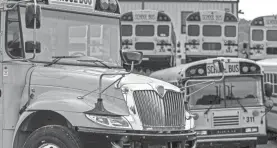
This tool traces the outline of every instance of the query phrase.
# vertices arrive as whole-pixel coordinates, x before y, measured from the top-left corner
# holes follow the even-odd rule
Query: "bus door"
[[[133,27],[135,27],[135,31],[134,44],[135,50],[142,51],[144,55],[145,56],[149,55],[147,56],[155,55],[156,43],[156,39],[157,39],[155,26],[154,22],[153,24],[147,23],[138,23]]]
[[[208,56],[213,56],[220,55],[224,54],[223,50],[220,49],[223,49],[224,42],[223,39],[223,33],[222,35],[223,29],[223,25],[218,23],[203,23],[201,26],[202,30],[202,34],[200,40],[200,45],[202,45],[201,50],[202,48],[202,55],[203,53]]]
[[[157,19],[157,12],[155,11],[134,11],[133,14],[134,30],[135,31],[134,44],[135,49],[143,52],[144,56],[150,55],[148,56],[155,55],[155,54],[157,35]]]

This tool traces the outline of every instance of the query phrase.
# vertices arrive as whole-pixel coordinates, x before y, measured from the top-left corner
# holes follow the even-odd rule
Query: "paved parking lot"
[[[256,148],[277,148],[277,142],[275,141],[269,141],[267,145],[261,145]]]

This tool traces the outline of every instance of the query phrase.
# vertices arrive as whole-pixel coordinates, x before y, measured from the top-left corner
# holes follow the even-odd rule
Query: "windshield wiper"
[[[231,95],[229,97],[233,99],[237,99],[236,100],[241,107],[244,111],[244,112],[248,112],[246,108],[242,105],[239,99],[239,98],[233,96],[232,88],[234,87],[231,83],[231,87],[230,90],[231,88]],[[230,86],[226,86],[229,88]]]
[[[78,60],[76,61],[85,62],[92,62],[98,65],[97,62],[101,64],[107,68],[111,69],[111,67],[107,65],[102,61],[98,60]]]
[[[78,58],[82,56],[52,56],[54,57],[51,57],[55,59],[50,63],[43,66],[46,67],[47,67],[52,65],[56,63],[60,60],[66,58]]]
[[[211,103],[213,104],[203,113],[206,114],[210,111],[210,108],[211,110],[214,105],[214,103],[217,99],[218,96],[220,99],[220,94],[219,96],[220,92],[220,89],[217,88],[220,86],[215,86],[216,87],[216,91],[217,97],[213,97],[215,98],[214,99]]]

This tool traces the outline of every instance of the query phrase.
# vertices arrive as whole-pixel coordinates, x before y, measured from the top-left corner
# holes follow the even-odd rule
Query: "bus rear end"
[[[224,57],[238,57],[238,20],[236,16],[230,13],[222,11],[198,11],[200,12],[195,12],[189,15],[186,20],[187,28],[187,34],[185,46],[186,58],[186,62],[191,62],[203,59],[221,56]]]
[[[195,129],[198,134],[197,148],[204,148],[229,147],[231,148],[237,147],[245,147],[256,148],[257,145],[267,143],[266,120],[265,116],[269,107],[271,106],[265,106],[266,102],[270,102],[270,89],[265,89],[263,83],[263,72],[261,67],[254,62],[246,59],[236,58],[212,58],[210,59],[202,60],[179,66],[167,70],[159,71],[151,74],[151,77],[163,80],[167,80],[186,91],[186,98],[189,110],[193,113],[196,127]],[[217,66],[215,61],[222,61],[221,66]],[[223,67],[224,71],[220,72],[216,67]]]
[[[265,17],[260,17],[256,18],[251,22],[250,29],[250,36],[248,56],[250,60],[259,60],[271,58],[276,58],[277,56],[277,16],[263,16]]]
[[[175,65],[175,55],[176,39],[175,34],[171,20],[169,16],[163,12],[152,10],[135,10],[137,11],[128,12],[122,15],[121,19],[122,21],[122,50],[124,51],[128,50],[129,51],[139,51],[143,52],[143,61],[137,68],[141,69],[145,72],[147,70],[155,71],[156,70],[171,67]]]

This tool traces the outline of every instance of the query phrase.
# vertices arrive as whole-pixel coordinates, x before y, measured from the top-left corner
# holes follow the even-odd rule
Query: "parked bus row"
[[[140,66],[137,66],[137,72],[147,74],[161,69],[168,68],[178,65],[209,58],[218,57],[236,57],[245,58],[253,60],[259,60],[277,57],[277,16],[265,16],[254,19],[249,26],[250,33],[248,42],[243,44],[243,48],[238,46],[239,38],[238,31],[239,33],[239,19],[233,14],[224,11],[214,10],[206,10],[194,12],[183,18],[185,24],[181,24],[182,30],[185,30],[186,34],[181,35],[179,41],[176,41],[176,34],[170,16],[164,12],[153,10],[134,10],[121,15],[122,25],[122,36],[123,40],[122,45],[122,50],[135,51],[141,51],[144,55],[144,59]]]

